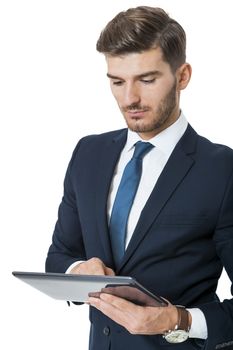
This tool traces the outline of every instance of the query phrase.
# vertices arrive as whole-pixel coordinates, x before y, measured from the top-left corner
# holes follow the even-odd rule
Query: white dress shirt
[[[141,212],[145,205],[157,181],[169,158],[176,145],[184,133],[188,125],[188,123],[182,111],[179,119],[169,127],[148,141],[155,146],[153,149],[144,156],[143,161],[142,174],[136,195],[128,218],[126,238],[126,249],[131,239],[140,216]],[[125,167],[132,157],[134,150],[134,146],[137,141],[143,141],[137,133],[130,130],[129,129],[126,143],[122,151],[114,173],[109,193],[108,204],[108,220],[110,220],[112,208],[121,179]],[[204,314],[199,308],[188,309],[192,316],[192,325],[190,331],[189,337],[194,338],[207,339],[207,326]],[[67,271],[68,272],[78,263],[73,263]]]
[[[183,114],[180,117],[176,122],[153,138],[147,141],[156,146],[148,152],[143,158],[142,174],[136,195],[128,219],[126,241],[126,247],[127,247],[135,228],[142,210],[144,207],[160,175],[176,145],[186,130],[188,124]],[[132,157],[134,152],[134,146],[136,142],[143,141],[137,133],[130,130],[128,130],[128,135],[127,140],[122,152],[114,173],[108,199],[108,219],[110,220],[113,205],[118,187],[125,167]]]

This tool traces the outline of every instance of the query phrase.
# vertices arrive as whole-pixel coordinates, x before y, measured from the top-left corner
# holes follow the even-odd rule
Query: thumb
[[[111,268],[105,267],[105,275],[111,276],[115,276],[115,273]]]

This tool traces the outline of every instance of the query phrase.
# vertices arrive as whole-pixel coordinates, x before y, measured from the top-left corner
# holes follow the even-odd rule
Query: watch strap
[[[187,310],[183,306],[177,305],[176,308],[177,308],[178,316],[178,323],[176,329],[181,330],[185,330],[183,331],[189,332],[190,328],[189,321],[189,314]]]

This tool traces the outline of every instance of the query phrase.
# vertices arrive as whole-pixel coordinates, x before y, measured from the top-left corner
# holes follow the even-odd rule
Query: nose
[[[127,84],[125,88],[124,97],[124,105],[126,106],[130,106],[139,103],[141,99],[140,97],[140,93],[137,87],[133,84]]]

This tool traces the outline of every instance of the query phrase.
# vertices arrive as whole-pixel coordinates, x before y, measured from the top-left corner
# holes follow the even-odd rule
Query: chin
[[[137,122],[133,122],[135,123],[129,122],[131,123],[127,123],[129,129],[132,131],[139,133],[145,133],[149,132],[149,133],[157,130],[162,126],[160,125],[146,125],[145,123]]]

